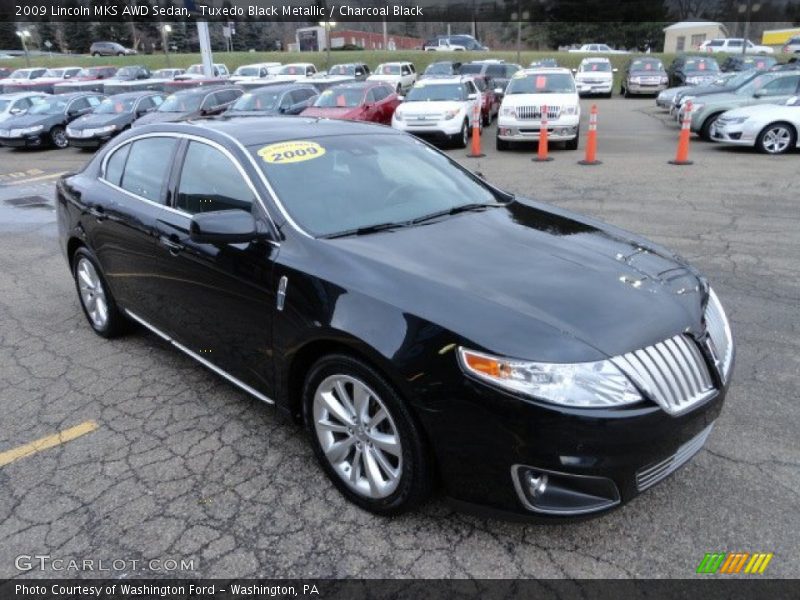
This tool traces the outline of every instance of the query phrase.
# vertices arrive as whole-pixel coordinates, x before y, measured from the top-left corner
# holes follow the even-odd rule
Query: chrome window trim
[[[105,155],[101,163],[100,173],[98,180],[112,188],[122,192],[136,199],[191,219],[191,213],[156,202],[133,193],[114,184],[105,179],[106,169],[109,158],[123,147],[141,139],[156,137],[172,137],[178,139],[185,139],[206,144],[218,150],[231,161],[242,176],[245,182],[252,192],[256,201],[261,207],[275,232],[280,232],[263,200],[241,164],[229,150],[220,144],[209,139],[193,134],[178,132],[149,132],[132,137],[119,144]],[[237,143],[251,161],[255,170],[261,175],[260,171],[243,146],[230,136],[225,134],[230,139]],[[274,190],[265,182],[268,191],[274,196]],[[276,240],[269,240],[272,244],[279,245]]]
[[[183,352],[187,355],[248,393],[267,404],[275,405],[275,401],[271,399],[235,377],[196,353],[187,347],[173,339],[169,335],[152,325],[141,317],[127,309],[123,309],[125,313],[134,320],[167,342]]]

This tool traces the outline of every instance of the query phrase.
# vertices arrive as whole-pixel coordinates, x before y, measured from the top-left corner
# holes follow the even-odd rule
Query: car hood
[[[507,207],[456,215],[431,224],[368,235],[317,241],[337,254],[334,281],[349,290],[356,290],[448,329],[474,345],[498,354],[541,361],[572,362],[598,360],[650,345],[686,331],[700,334],[705,285],[694,270],[668,251],[624,231],[544,205],[517,201]]]
[[[359,107],[310,107],[301,112],[302,116],[313,117],[342,119],[353,118],[361,114],[363,108]]]
[[[64,114],[56,114],[54,115],[21,115],[11,119],[4,121],[4,128],[11,129],[21,129],[41,125],[47,125],[60,122],[64,120]]]
[[[128,113],[121,113],[119,114],[91,114],[80,117],[70,124],[70,128],[77,129],[95,128],[110,125],[118,125],[125,124],[132,121],[132,114]]]
[[[766,115],[776,119],[788,119],[794,122],[800,121],[800,107],[791,107],[778,104],[757,104],[727,111],[723,114],[726,118],[747,117]]]

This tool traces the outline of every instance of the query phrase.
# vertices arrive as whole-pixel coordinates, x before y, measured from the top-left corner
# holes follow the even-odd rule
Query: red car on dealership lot
[[[381,82],[371,82],[367,81],[342,84],[323,91],[312,106],[304,110],[300,115],[305,116],[348,120],[367,121],[390,125],[393,114],[399,104],[400,100],[392,86]]]
[[[481,114],[484,127],[489,125],[499,112],[501,102],[501,98],[495,93],[493,81],[489,77],[481,75],[470,76],[481,94]]]

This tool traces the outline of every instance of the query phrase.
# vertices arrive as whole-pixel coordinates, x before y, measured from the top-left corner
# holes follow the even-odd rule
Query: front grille
[[[516,109],[516,118],[520,120],[530,120],[534,119],[539,120],[542,118],[543,106],[518,106]],[[560,115],[561,107],[557,106],[547,106],[547,119],[558,119]]]
[[[708,303],[704,314],[706,327],[711,342],[710,347],[722,380],[727,382],[733,358],[733,344],[731,331],[720,303],[714,291],[710,289]]]
[[[645,393],[669,414],[674,415],[682,413],[713,395],[716,390],[705,360],[694,340],[688,336],[683,334],[636,351],[612,358],[615,365],[619,368]]]
[[[635,474],[637,490],[641,492],[662,480],[671,474],[688,461],[701,449],[708,437],[713,427],[713,422],[693,438],[678,448],[674,454],[663,460],[641,468]]]

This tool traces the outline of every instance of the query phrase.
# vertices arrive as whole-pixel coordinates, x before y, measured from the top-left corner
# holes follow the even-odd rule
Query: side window
[[[314,92],[316,91],[306,88],[305,89],[295,90],[295,97],[300,99],[297,101],[300,102],[307,100],[318,93]]]
[[[233,209],[242,209],[250,212],[254,199],[252,191],[245,183],[241,174],[231,161],[221,152],[209,145],[192,141],[188,146],[181,172],[176,202],[176,207],[191,214]]]
[[[231,102],[235,100],[237,96],[236,92],[233,90],[222,90],[224,91],[217,92],[216,96],[219,104],[225,104]]]
[[[95,96],[91,96],[87,98],[89,105],[93,108],[99,105],[102,101],[101,97]]]
[[[30,99],[31,98],[22,98],[15,103],[14,106],[15,109],[19,109],[24,110],[30,107],[32,103]]]
[[[209,109],[215,107],[220,104],[218,99],[217,94],[213,93],[206,96],[203,101],[200,108],[203,109]]]
[[[409,75],[411,72],[408,66],[403,65],[401,70],[401,74],[404,75]]]
[[[131,144],[125,144],[123,147],[117,150],[111,155],[106,164],[105,176],[103,177],[110,183],[119,186],[121,178],[127,157],[130,150]]]
[[[145,97],[140,100],[136,108],[137,112],[143,112],[153,108],[155,105],[151,97]]]
[[[794,93],[797,87],[799,77],[783,77],[766,85],[763,89],[766,95],[768,96],[789,95]]]
[[[380,101],[386,98],[389,94],[389,90],[385,86],[381,85],[376,87],[371,90],[373,94],[376,101]]]
[[[292,95],[291,93],[285,93],[282,98],[279,107],[282,108],[288,108],[293,104],[293,100]]]
[[[154,202],[161,202],[161,193],[163,185],[167,177],[172,155],[176,142],[175,138],[161,137],[155,137],[138,140],[132,143],[121,180],[121,187],[132,193]]]
[[[375,103],[377,100],[375,93],[375,88],[368,90],[365,101],[370,104]]]
[[[69,106],[67,110],[68,113],[73,113],[89,108],[89,103],[87,98],[80,98],[73,101]]]

